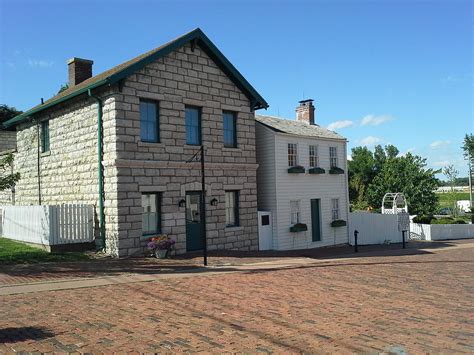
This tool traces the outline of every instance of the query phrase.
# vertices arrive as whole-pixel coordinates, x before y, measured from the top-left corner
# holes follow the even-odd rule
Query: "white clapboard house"
[[[338,134],[315,124],[315,110],[312,100],[300,101],[296,111],[296,120],[292,120],[269,116],[256,115],[256,140],[258,169],[257,174],[259,221],[259,242],[261,250],[280,250],[303,249],[348,243],[348,185],[346,148],[347,140]]]

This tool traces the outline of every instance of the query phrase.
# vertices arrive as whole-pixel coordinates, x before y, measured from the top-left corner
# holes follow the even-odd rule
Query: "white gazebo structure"
[[[408,213],[408,209],[406,199],[403,193],[386,193],[383,198],[382,207],[382,214],[393,214]]]

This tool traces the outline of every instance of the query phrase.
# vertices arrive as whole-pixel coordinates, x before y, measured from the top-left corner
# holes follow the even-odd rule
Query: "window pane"
[[[157,108],[157,104],[152,102],[144,101],[140,101],[140,133],[142,141],[158,142],[158,125]]]
[[[230,226],[237,225],[238,223],[238,215],[237,194],[239,194],[235,191],[226,191],[225,196],[225,203],[226,221],[226,225]]]
[[[200,114],[199,109],[187,107],[185,111],[186,136],[187,144],[198,145],[200,144],[200,136],[199,132],[200,126]]]
[[[230,112],[224,112],[223,114],[223,118],[224,140],[224,146],[229,147],[235,147],[236,145],[235,134],[235,114]]]
[[[159,194],[142,194],[142,206],[143,210],[142,217],[142,233],[145,234],[159,233],[159,219],[160,217],[158,208],[159,198]]]

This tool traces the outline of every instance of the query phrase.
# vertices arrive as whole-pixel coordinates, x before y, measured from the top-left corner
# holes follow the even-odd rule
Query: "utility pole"
[[[205,172],[204,151],[204,147],[205,146],[201,145],[201,155],[200,159],[201,163],[201,173],[202,195],[202,200],[200,205],[201,223],[201,232],[203,240],[203,252],[204,264],[206,267],[208,263],[207,260],[207,248],[206,225],[206,210],[205,206],[206,200],[205,177]]]

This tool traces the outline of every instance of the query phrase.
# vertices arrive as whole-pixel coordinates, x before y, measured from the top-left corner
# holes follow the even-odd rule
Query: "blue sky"
[[[25,110],[54,95],[67,80],[67,59],[75,56],[94,60],[94,74],[98,73],[157,46],[199,26],[271,105],[266,114],[294,118],[298,99],[315,98],[317,124],[332,128],[349,139],[349,146],[383,144],[393,143],[403,152],[409,151],[427,158],[430,166],[437,169],[452,162],[464,176],[467,170],[460,147],[465,134],[474,131],[473,102],[473,6],[471,1],[254,1],[62,1],[44,0],[40,1],[0,0],[0,102]]]

